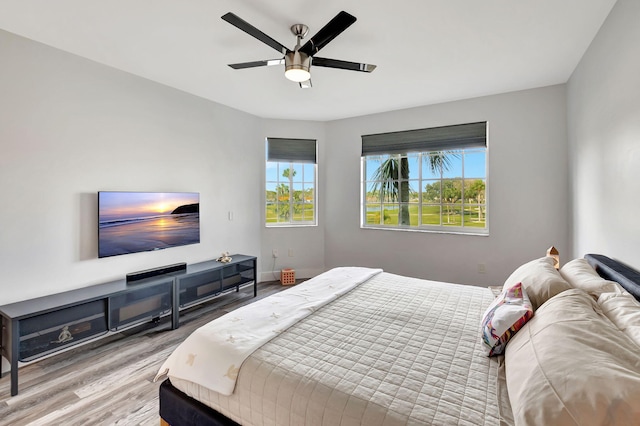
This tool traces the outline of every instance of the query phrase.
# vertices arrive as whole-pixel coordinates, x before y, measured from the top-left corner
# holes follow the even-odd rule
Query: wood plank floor
[[[169,317],[163,319],[157,327],[141,326],[19,368],[19,394],[10,398],[10,378],[8,374],[0,379],[0,425],[67,425],[159,425],[158,390],[160,382],[154,384],[153,379],[161,365],[178,344],[197,328],[222,315],[237,308],[285,289],[279,282],[258,283],[258,298],[253,298],[253,286],[241,288],[239,292],[229,293],[195,309],[191,309],[181,314],[180,328],[170,331]]]

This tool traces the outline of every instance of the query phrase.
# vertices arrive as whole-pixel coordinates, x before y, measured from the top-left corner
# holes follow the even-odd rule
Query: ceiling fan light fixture
[[[290,80],[298,83],[306,81],[310,79],[310,73],[309,71],[311,62],[311,58],[306,54],[297,50],[289,52],[285,56],[285,77]]]

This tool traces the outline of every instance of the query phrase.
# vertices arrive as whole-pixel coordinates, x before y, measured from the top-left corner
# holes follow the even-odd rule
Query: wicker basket
[[[295,270],[290,268],[286,268],[281,270],[281,275],[280,280],[282,285],[290,285],[295,284]]]

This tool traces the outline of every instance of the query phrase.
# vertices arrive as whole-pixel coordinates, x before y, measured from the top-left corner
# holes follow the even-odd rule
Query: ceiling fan
[[[264,43],[281,53],[284,57],[275,59],[229,64],[232,69],[240,69],[285,64],[285,77],[291,81],[298,82],[301,88],[311,88],[310,65],[371,73],[375,69],[376,65],[352,62],[319,57],[314,55],[356,21],[355,17],[344,11],[341,11],[301,47],[301,40],[308,34],[308,27],[302,23],[291,26],[291,31],[296,37],[296,46],[291,50],[242,19],[230,12],[220,17],[224,20]]]

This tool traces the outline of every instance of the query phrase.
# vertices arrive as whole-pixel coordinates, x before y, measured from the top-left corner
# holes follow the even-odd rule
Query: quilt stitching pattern
[[[484,311],[494,298],[486,288],[434,282],[382,273],[298,323],[254,352],[242,366],[234,394],[226,397],[186,383],[173,383],[177,387],[231,418],[245,425],[401,425],[434,424],[486,425],[499,423],[496,392],[497,364],[485,356],[480,338],[479,325]]]

